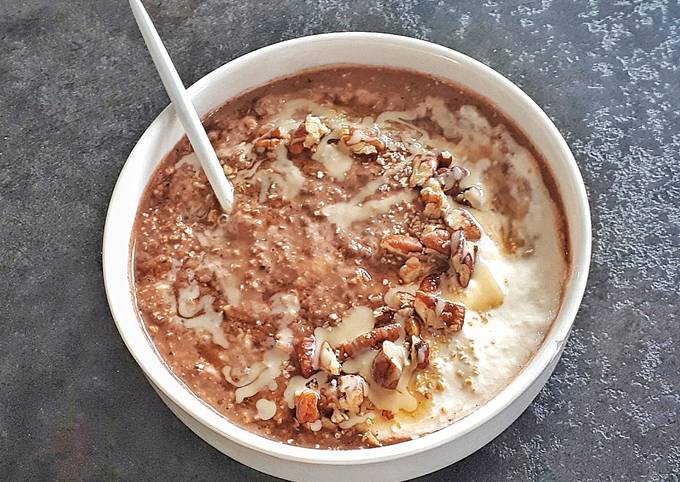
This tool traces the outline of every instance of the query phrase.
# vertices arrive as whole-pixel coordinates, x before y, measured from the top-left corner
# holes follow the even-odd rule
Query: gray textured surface
[[[228,60],[261,46],[300,35],[339,30],[385,31],[427,39],[459,50],[481,60],[516,82],[548,112],[571,146],[584,175],[593,209],[594,253],[589,286],[570,341],[553,377],[530,408],[501,436],[469,458],[430,477],[434,480],[513,479],[550,480],[678,480],[680,469],[680,326],[680,212],[680,7],[677,1],[472,1],[457,3],[420,1],[364,3],[329,0],[302,3],[282,0],[259,2],[170,0],[146,2],[185,81],[191,83]],[[130,479],[271,480],[217,453],[175,419],[145,381],[116,332],[107,306],[100,271],[101,238],[107,203],[119,171],[139,135],[167,103],[125,1],[0,1],[0,228],[0,479]]]

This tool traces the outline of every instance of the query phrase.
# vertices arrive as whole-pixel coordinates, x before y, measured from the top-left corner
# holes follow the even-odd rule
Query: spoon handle
[[[139,28],[168,95],[175,109],[176,114],[185,130],[188,138],[215,193],[222,208],[226,212],[230,212],[234,201],[234,188],[225,175],[198,115],[186,92],[185,88],[149,16],[140,0],[130,0],[130,5]]]

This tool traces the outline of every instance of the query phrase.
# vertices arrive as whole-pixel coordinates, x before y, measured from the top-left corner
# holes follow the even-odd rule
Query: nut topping
[[[420,240],[425,247],[432,249],[447,256],[450,254],[450,235],[448,231],[444,229],[434,229],[434,230],[424,234],[420,238]]]
[[[453,155],[448,151],[441,151],[437,156],[438,166],[443,167],[448,167],[452,164],[453,160]]]
[[[463,230],[465,234],[466,239],[473,241],[479,240],[482,236],[482,232],[481,228],[475,219],[470,213],[463,209],[453,209],[448,212],[444,218],[444,221],[447,226],[454,230]]]
[[[420,192],[420,198],[425,204],[424,214],[429,217],[438,218],[445,214],[449,207],[449,202],[446,195],[443,191],[440,183],[434,179],[429,179],[423,188]]]
[[[424,277],[421,281],[419,288],[419,290],[428,293],[435,293],[439,291],[440,280],[441,274],[435,273],[431,273]]]
[[[410,236],[397,234],[387,236],[381,240],[380,245],[382,248],[391,253],[406,257],[411,255],[413,253],[420,253],[424,247],[418,239]]]
[[[400,335],[401,326],[396,323],[376,328],[369,332],[358,336],[352,342],[341,344],[339,348],[340,353],[343,359],[351,358],[363,351],[372,348],[376,348],[385,341],[396,341]]]
[[[441,183],[444,192],[448,194],[457,194],[459,191],[460,182],[466,177],[470,175],[470,171],[459,166],[451,166],[450,168],[445,170],[435,178]]]
[[[414,317],[410,317],[406,319],[404,327],[407,336],[420,336],[420,325]]]
[[[409,257],[405,263],[399,270],[399,275],[402,280],[406,283],[410,283],[414,281],[420,277],[426,269],[422,262],[416,257]]]
[[[338,380],[338,392],[341,396],[338,399],[338,407],[343,410],[348,411],[352,413],[356,413],[360,411],[360,407],[368,393],[368,385],[364,379],[358,375],[343,375]]]
[[[336,376],[340,374],[341,366],[338,360],[334,351],[328,342],[324,341],[320,347],[319,356],[319,367],[326,372],[332,375]]]
[[[295,400],[296,418],[300,423],[313,422],[320,418],[319,417],[318,402],[320,398],[318,392],[309,388],[303,390],[295,393]]]
[[[430,156],[422,156],[418,155],[414,157],[413,164],[413,171],[409,180],[409,187],[423,186],[431,178],[435,175],[438,163],[434,157]]]
[[[483,204],[484,194],[483,190],[478,186],[474,185],[466,188],[459,192],[455,197],[455,201],[466,206],[471,207],[477,209],[481,208]]]
[[[293,154],[300,154],[304,149],[308,149],[314,151],[323,137],[332,131],[322,122],[320,118],[312,115],[307,115],[305,119],[293,133],[288,149]]]
[[[267,151],[273,151],[284,139],[286,137],[279,127],[277,127],[270,130],[263,135],[258,139],[253,142],[254,151],[258,153],[263,153]]]
[[[451,238],[451,246],[450,269],[455,275],[461,287],[466,288],[469,284],[470,279],[474,271],[474,267],[477,255],[477,245],[466,240],[464,230],[459,230],[454,232]]]
[[[462,304],[455,303],[422,291],[416,291],[414,307],[416,312],[425,325],[435,330],[439,330],[448,327],[455,331],[459,331],[463,326],[465,314],[465,308]]]
[[[380,139],[378,134],[372,131],[367,131],[353,127],[348,129],[347,129],[344,135],[342,135],[341,139],[348,147],[351,152],[358,155],[371,155],[380,153],[386,150],[386,144]]]
[[[384,305],[383,307],[376,309],[373,313],[375,320],[376,325],[378,327],[393,323],[396,312],[392,309]]]
[[[414,298],[415,299],[413,294],[405,291],[397,291],[395,292],[388,292],[385,296],[384,301],[388,307],[398,311],[404,308],[408,308],[413,307]]]
[[[372,365],[372,376],[376,383],[387,389],[395,389],[399,382],[405,362],[404,352],[402,348],[389,341],[385,341],[382,346],[378,354],[375,358]]]
[[[254,150],[258,153],[263,153],[267,151],[273,151],[283,140],[279,138],[264,138],[258,140],[254,142],[253,147],[254,145]]]
[[[298,345],[296,351],[300,370],[303,377],[308,378],[314,373],[313,364],[313,359],[315,344],[315,340],[314,336],[307,336],[302,339]]]
[[[429,343],[417,336],[413,335],[411,338],[411,362],[415,364],[417,369],[424,369],[429,366],[430,356],[430,352]]]

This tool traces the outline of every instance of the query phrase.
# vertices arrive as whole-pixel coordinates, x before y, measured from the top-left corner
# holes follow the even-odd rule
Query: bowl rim
[[[380,462],[417,454],[450,442],[486,424],[519,398],[560,355],[569,334],[584,293],[590,264],[592,235],[589,205],[583,180],[575,160],[566,142],[545,112],[515,84],[488,66],[460,52],[426,41],[390,34],[363,32],[337,32],[295,38],[260,48],[228,62],[204,76],[186,90],[192,98],[198,96],[219,77],[238,70],[244,64],[255,62],[262,56],[294,48],[305,43],[350,39],[354,42],[381,42],[399,47],[423,50],[456,62],[491,78],[526,108],[543,124],[559,149],[561,158],[573,179],[575,191],[568,193],[576,198],[578,213],[573,220],[566,214],[570,241],[571,275],[566,284],[558,314],[539,349],[513,380],[492,398],[468,415],[446,427],[415,439],[392,445],[368,449],[329,450],[300,447],[268,439],[235,425],[193,394],[163,363],[149,339],[144,340],[156,359],[156,364],[141,352],[140,340],[127,330],[125,318],[117,303],[123,299],[114,290],[122,282],[112,271],[113,263],[121,263],[111,253],[110,245],[116,242],[114,220],[116,207],[125,193],[126,187],[124,181],[132,170],[132,161],[143,148],[141,141],[157,128],[163,119],[173,115],[171,106],[166,107],[142,134],[125,163],[114,188],[108,208],[103,238],[102,263],[106,294],[115,323],[128,349],[148,379],[176,404],[210,430],[245,447],[286,460],[317,464],[364,464]],[[570,233],[579,229],[582,242],[575,246]],[[129,267],[125,282],[128,293],[130,288]],[[562,184],[561,179],[554,179],[559,189]],[[129,294],[129,304],[135,302]],[[564,191],[560,191],[564,203]]]

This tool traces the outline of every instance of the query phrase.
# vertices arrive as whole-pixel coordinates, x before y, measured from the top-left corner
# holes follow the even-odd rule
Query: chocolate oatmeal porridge
[[[230,215],[223,214],[186,139],[179,143],[155,172],[138,211],[133,241],[134,293],[141,317],[156,348],[171,370],[198,396],[233,423],[268,438],[300,446],[338,449],[379,446],[418,437],[449,425],[484,404],[510,382],[537,351],[559,309],[568,256],[559,197],[538,153],[519,130],[490,104],[456,86],[416,73],[369,67],[342,66],[298,74],[240,95],[204,121],[225,173],[236,187],[236,204]]]

